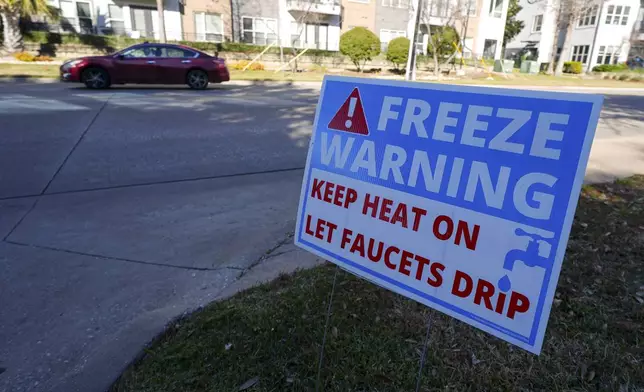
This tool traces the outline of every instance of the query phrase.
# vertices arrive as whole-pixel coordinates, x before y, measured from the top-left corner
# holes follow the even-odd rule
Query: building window
[[[80,32],[84,34],[89,34],[93,33],[93,25],[91,13],[91,8],[90,3],[82,2],[76,2],[76,7]]]
[[[593,26],[595,25],[597,16],[598,8],[597,4],[585,10],[580,16],[578,24],[578,27]]]
[[[195,21],[196,39],[198,41],[223,42],[224,34],[224,29],[222,16],[219,14],[200,12],[194,12]]]
[[[620,52],[619,47],[615,46],[599,46],[597,61],[597,64],[617,64],[619,57]]]
[[[571,60],[574,61],[581,62],[582,64],[586,64],[588,60],[589,51],[590,47],[589,45],[581,45],[577,46],[573,46],[573,50]]]
[[[497,18],[501,18],[502,16],[503,0],[491,0],[490,2],[490,6],[489,13],[492,17]]]
[[[476,0],[466,0],[461,4],[463,4],[462,15],[476,16],[476,10],[477,12],[476,5]]]
[[[381,45],[383,52],[387,47],[389,42],[394,39],[400,37],[406,37],[406,31],[401,30],[397,30],[381,29],[380,32],[380,37]]]
[[[276,19],[252,17],[242,17],[242,41],[246,43],[250,43],[258,45],[268,45],[277,42],[277,23]]]
[[[329,40],[329,30],[327,24],[316,24],[291,22],[291,42],[293,47],[300,48],[306,47],[315,49],[328,50],[329,48],[328,44]]]
[[[430,16],[442,17],[446,17],[448,16],[449,6],[449,0],[435,0],[431,2],[430,7]]]
[[[483,57],[486,59],[494,59],[495,57],[497,46],[497,40],[486,39],[484,42],[484,48]]]
[[[73,1],[66,1],[60,0],[60,11],[61,15],[60,20],[61,26],[63,31],[69,31],[76,32],[77,21],[76,12]]]
[[[382,5],[387,7],[404,8],[408,8],[409,4],[408,0],[382,0]]]
[[[536,15],[533,20],[532,32],[534,33],[541,32],[543,20],[543,15]]]
[[[612,6],[608,6],[606,20],[605,24],[622,25],[627,25],[628,21],[628,16],[630,12],[631,6],[616,6],[610,5]]]
[[[121,35],[125,34],[125,28],[123,11],[120,5],[110,4],[108,5],[109,15],[109,28],[112,30],[112,34]]]

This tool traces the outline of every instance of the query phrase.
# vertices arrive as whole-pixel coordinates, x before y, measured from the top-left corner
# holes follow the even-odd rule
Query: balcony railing
[[[287,0],[287,8],[289,11],[293,11],[317,13],[332,15],[340,15],[341,11],[341,4],[340,0]]]

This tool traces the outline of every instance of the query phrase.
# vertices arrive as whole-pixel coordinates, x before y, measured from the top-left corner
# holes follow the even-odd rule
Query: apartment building
[[[411,37],[414,29],[414,9],[422,4],[421,21],[416,39],[417,50],[421,53],[426,53],[431,27],[449,25],[454,26],[463,39],[465,56],[499,58],[500,54],[508,0],[164,0],[164,15],[166,38],[170,40],[221,42],[233,41],[259,45],[280,44],[285,47],[309,48],[335,51],[339,49],[340,34],[358,26],[367,28],[379,36],[384,50],[392,39],[399,37]],[[50,0],[52,5],[61,10],[62,18],[61,31],[97,34],[119,34],[137,38],[144,37],[159,38],[159,20],[155,0]]]
[[[108,0],[50,0],[48,4],[60,10],[61,17],[59,21],[52,23],[51,30],[63,32],[71,32],[87,34],[115,34],[126,35],[137,38],[142,37],[159,38],[159,19],[155,0],[140,0],[130,1]],[[181,4],[176,0],[164,0],[164,18],[166,38],[170,40],[182,40],[182,29]]]
[[[644,0],[639,10],[638,18],[635,23],[632,34],[631,39],[631,47],[629,57],[639,56],[644,58]]]
[[[414,24],[414,8],[421,4],[422,8],[419,27],[416,38],[416,45],[418,53],[426,53],[431,29],[435,27],[449,25],[456,29],[463,41],[464,51],[463,55],[467,57],[473,56],[500,59],[505,21],[507,14],[508,0],[432,0],[365,0],[366,3],[375,2],[374,32],[380,37],[383,51],[387,48],[388,42],[398,37],[409,37],[413,34]],[[344,0],[345,9],[349,9],[347,5],[356,0]]]
[[[182,5],[182,21],[183,39],[190,41],[226,42],[233,40],[232,5],[230,1],[196,0],[187,0]]]
[[[552,0],[543,0],[532,3],[528,0],[520,0],[520,4],[524,7],[516,17],[525,22],[524,30],[506,46],[506,59],[529,51],[539,63],[545,63],[550,61],[552,51],[556,46],[558,55],[564,56],[564,61],[578,61],[584,63],[584,70],[591,70],[596,64],[612,64],[626,61],[629,53],[634,27],[640,11],[640,0],[619,0],[589,1],[584,12],[575,24],[567,52],[562,54],[565,35],[566,26],[558,27],[556,21],[556,9],[552,5]]]
[[[343,33],[355,27],[363,27],[369,29],[370,31],[377,32],[375,24],[376,6],[379,1],[377,0],[342,0],[342,11],[341,32]]]

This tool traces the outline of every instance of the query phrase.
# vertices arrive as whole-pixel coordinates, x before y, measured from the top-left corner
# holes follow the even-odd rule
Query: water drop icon
[[[505,276],[498,280],[498,286],[501,291],[506,292],[511,289],[511,282],[508,276],[507,275],[503,275]]]

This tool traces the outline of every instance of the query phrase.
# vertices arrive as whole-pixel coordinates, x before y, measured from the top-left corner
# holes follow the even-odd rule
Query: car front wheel
[[[190,88],[200,90],[206,89],[209,83],[208,76],[205,71],[199,70],[191,70],[187,76],[187,83]]]
[[[106,71],[100,68],[92,67],[94,68],[89,68],[83,71],[82,78],[83,83],[90,89],[103,89],[109,87],[110,83],[109,76]]]

